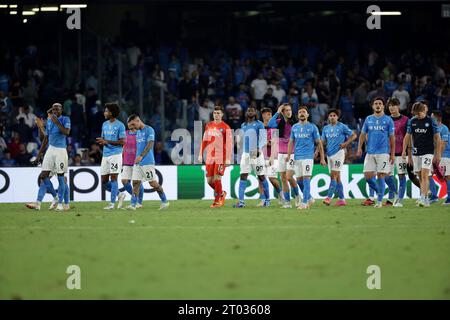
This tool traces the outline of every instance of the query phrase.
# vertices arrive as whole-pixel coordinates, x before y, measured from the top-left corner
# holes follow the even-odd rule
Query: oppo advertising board
[[[169,200],[184,199],[214,199],[213,192],[205,180],[205,166],[195,165],[183,165],[181,166],[157,166],[156,171],[159,179]],[[11,202],[22,202],[35,201],[38,188],[38,179],[40,168],[32,167],[28,168],[0,168],[0,202],[4,203]],[[100,167],[70,167],[68,174],[71,201],[98,201],[109,199],[109,193],[102,188],[100,176]],[[364,199],[368,193],[368,188],[362,172],[362,165],[357,165],[345,165],[341,173],[341,179],[344,185],[344,193],[346,198]],[[312,197],[319,199],[326,196],[330,179],[327,169],[315,164],[311,184]],[[237,198],[239,181],[239,165],[227,167],[222,182],[224,190],[228,192],[228,198]],[[259,198],[258,187],[258,181],[255,175],[249,175],[245,198],[254,199]],[[406,198],[419,198],[420,190],[408,180],[407,185]],[[159,200],[158,194],[146,183],[146,191],[143,200]],[[436,180],[440,198],[446,197],[446,184],[441,184]],[[51,197],[48,193],[43,201],[50,201]],[[54,176],[52,181],[57,188],[58,182]],[[275,195],[270,184],[271,196]]]
[[[0,203],[15,202],[30,202],[36,200],[38,185],[38,179],[41,169],[36,167],[31,167],[27,168],[0,168]],[[71,201],[99,201],[109,199],[109,192],[104,191],[101,183],[100,170],[100,166],[90,166],[88,167],[70,167],[67,175],[69,184],[70,194]],[[177,199],[177,166],[158,166],[156,169],[159,183],[164,187],[166,195],[169,200],[173,200]],[[144,200],[159,200],[157,193],[146,182],[145,189]],[[53,186],[57,189],[58,183],[56,177],[52,177]],[[47,193],[43,201],[51,201],[52,196]],[[122,186],[120,182],[118,186]]]

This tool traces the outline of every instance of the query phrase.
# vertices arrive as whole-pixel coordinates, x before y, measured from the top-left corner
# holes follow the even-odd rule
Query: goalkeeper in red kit
[[[224,114],[222,108],[219,106],[215,106],[213,113],[213,120],[206,125],[204,134],[198,159],[199,163],[203,162],[203,154],[205,150],[207,152],[205,161],[206,167],[206,177],[208,183],[214,191],[215,198],[213,204],[209,207],[213,208],[220,207],[224,205],[227,193],[222,188],[222,183],[221,179],[224,173],[225,169],[231,162],[232,146],[232,134],[231,129],[222,119]]]

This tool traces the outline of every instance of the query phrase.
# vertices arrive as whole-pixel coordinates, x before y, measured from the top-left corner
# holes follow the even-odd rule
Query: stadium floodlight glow
[[[8,5],[6,5],[0,4],[0,9],[8,8]]]
[[[60,7],[63,8],[86,8],[87,6],[87,4],[61,4]]]
[[[23,23],[27,23],[28,20],[27,19],[23,19]]]
[[[41,10],[38,8],[32,8],[32,11],[34,12],[38,12]]]
[[[41,7],[40,11],[41,10],[43,12],[52,12],[57,11],[60,9],[57,7]]]
[[[16,8],[19,6],[15,4],[12,5],[9,5],[9,8]]]
[[[10,15],[16,15],[17,13],[17,11],[10,11],[10,13],[9,11]]]
[[[375,11],[370,13],[375,16],[390,15],[401,15],[401,12],[399,11]]]
[[[33,11],[24,11],[23,10],[22,15],[27,16],[35,15],[37,13]]]

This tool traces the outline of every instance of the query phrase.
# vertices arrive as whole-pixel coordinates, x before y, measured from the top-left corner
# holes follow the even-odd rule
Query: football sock
[[[117,195],[118,195],[118,184],[117,180],[115,181],[111,181],[111,203],[115,203]]]
[[[215,200],[218,201],[223,192],[222,187],[222,185],[221,180],[216,180],[215,183]]]
[[[44,179],[44,182],[46,186],[46,191],[50,193],[53,197],[56,197],[57,194],[51,181],[48,177]]]
[[[142,204],[143,200],[144,192],[144,187],[142,183],[141,183],[138,196],[137,202],[140,204]]]
[[[266,200],[269,200],[270,199],[269,186],[267,179],[264,179],[261,184],[262,184],[264,196]]]
[[[328,198],[332,198],[334,194],[337,184],[336,180],[332,179],[330,183],[330,184],[327,196]]]
[[[62,204],[64,196],[65,182],[64,175],[58,175],[58,184],[59,182],[58,189],[58,200],[59,204]]]
[[[37,202],[42,202],[43,199],[45,195],[47,188],[44,182],[41,182],[40,186],[39,187],[37,199]]]
[[[344,190],[342,182],[338,182],[340,183],[337,183],[336,190],[337,188],[338,197],[340,200],[344,200]]]
[[[64,202],[65,204],[69,204],[70,200],[69,195],[69,188],[68,183],[65,183],[64,196]]]
[[[310,198],[310,179],[308,178],[303,178],[303,196],[304,194],[303,203],[305,203],[305,205]]]
[[[131,195],[133,194],[132,186],[130,182],[126,182],[128,183],[123,184],[124,187],[127,192]]]
[[[406,191],[406,176],[404,176],[399,178],[399,198],[402,199],[403,199]]]
[[[435,182],[432,176],[430,176],[429,179],[429,187],[431,194],[433,198],[437,198],[437,191]]]
[[[395,180],[393,176],[387,176],[385,179],[385,181],[387,185],[389,190],[389,194],[388,198],[392,200],[397,192],[395,184]]]
[[[378,191],[378,202],[381,202],[384,196],[385,190],[385,178],[379,178],[377,179]]]
[[[376,180],[373,176],[372,178],[366,180],[369,186],[369,197],[372,198],[374,197],[374,193],[377,192],[378,192],[378,188]]]
[[[247,184],[247,180],[244,180],[240,179],[239,185],[239,189],[238,196],[240,201],[242,202],[244,201],[244,197],[245,191]]]

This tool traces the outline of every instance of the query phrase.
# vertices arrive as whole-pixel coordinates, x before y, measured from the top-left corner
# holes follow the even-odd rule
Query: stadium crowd
[[[239,128],[249,105],[255,105],[259,111],[266,106],[275,113],[279,104],[289,102],[295,115],[299,106],[308,106],[311,121],[321,128],[325,125],[327,110],[337,108],[341,113],[341,121],[359,133],[363,120],[372,112],[368,102],[376,96],[399,98],[401,112],[408,115],[413,102],[427,100],[430,110],[442,110],[444,124],[450,125],[450,58],[449,51],[428,55],[416,49],[397,53],[383,52],[382,48],[360,48],[354,43],[341,52],[327,45],[307,41],[282,50],[262,44],[252,49],[242,45],[234,53],[220,48],[198,51],[179,44],[154,47],[132,43],[121,45],[106,39],[103,43],[102,102],[98,98],[100,81],[96,77],[95,51],[87,54],[87,63],[80,83],[76,78],[76,59],[72,54],[64,58],[64,78],[60,77],[55,63],[43,58],[44,50],[38,46],[30,44],[24,52],[3,51],[0,73],[0,166],[29,166],[31,157],[36,156],[40,143],[35,117],[45,117],[45,112],[53,102],[62,102],[65,114],[71,117],[72,131],[68,141],[69,165],[98,165],[103,154],[94,139],[99,136],[104,119],[102,106],[106,102],[118,100],[117,87],[117,53],[123,57],[123,94],[119,119],[125,121],[128,115],[136,111],[139,92],[139,73],[142,72],[144,96],[144,120],[160,133],[163,120],[167,133],[179,127],[193,129],[195,120],[205,123],[210,120],[215,105],[224,106],[226,123],[233,129]],[[173,146],[169,139],[163,142],[159,133],[155,153],[156,164],[170,164],[169,151]],[[362,158],[356,157],[356,142],[346,157],[349,162],[362,162]],[[165,120],[161,118],[158,108],[161,89],[164,95]]]

